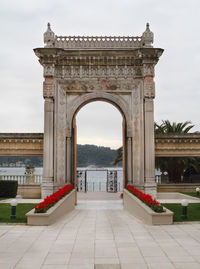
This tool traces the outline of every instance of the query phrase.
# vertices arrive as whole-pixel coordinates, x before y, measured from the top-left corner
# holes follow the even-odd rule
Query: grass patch
[[[25,223],[27,222],[27,218],[26,218],[25,214],[32,209],[33,209],[35,204],[26,203],[22,204],[18,204],[16,210],[16,219],[10,219],[11,210],[11,206],[12,205],[4,203],[6,204],[0,204],[0,222],[3,223]]]
[[[174,219],[173,217],[174,222],[191,221],[200,221],[200,203],[191,203],[188,205],[187,212],[187,219],[183,220],[181,217],[182,213],[182,205],[180,204],[167,204],[163,203],[162,205],[169,209],[170,210],[174,212]]]
[[[182,194],[188,195],[196,198],[200,198],[200,196],[198,196],[197,197],[196,192],[182,192]]]

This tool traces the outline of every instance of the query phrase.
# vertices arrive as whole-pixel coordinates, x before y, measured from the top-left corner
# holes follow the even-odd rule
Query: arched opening
[[[122,191],[126,183],[126,154],[127,150],[126,139],[126,118],[123,112],[119,106],[109,100],[101,98],[94,98],[86,101],[79,105],[74,114],[72,122],[72,152],[73,158],[72,162],[73,176],[73,180],[76,187],[80,192],[80,187],[82,187],[81,191],[93,191],[118,192]],[[83,162],[79,168],[80,162],[77,163],[77,159],[81,160],[77,155],[77,151],[80,152],[77,148],[77,144],[87,144],[94,145],[93,149],[98,150],[95,146],[108,147],[115,150],[122,147],[123,156],[122,161],[122,167],[114,167],[113,164],[114,158],[109,166],[106,162],[93,161]],[[117,136],[113,136],[112,128],[118,132]],[[113,118],[117,122],[113,125]],[[99,175],[95,180],[95,173]],[[91,182],[91,175],[93,175],[93,182]],[[82,186],[80,186],[80,178],[82,182]],[[111,189],[110,190],[109,182],[111,182]],[[88,150],[86,146],[84,150]],[[84,120],[85,118],[85,122],[80,122]],[[106,182],[104,181],[106,176]],[[115,181],[115,187],[113,184]],[[101,182],[101,177],[103,181]]]

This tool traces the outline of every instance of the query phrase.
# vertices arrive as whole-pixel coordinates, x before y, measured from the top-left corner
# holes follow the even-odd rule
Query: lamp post
[[[11,206],[11,214],[10,218],[12,219],[16,219],[16,207],[18,203],[16,199],[11,200],[11,204],[10,202]]]
[[[196,189],[196,195],[199,196],[199,194],[200,188],[198,186]]]
[[[185,199],[184,198],[181,202],[182,208],[182,214],[181,218],[184,219],[188,218],[187,217],[187,211],[188,201]]]

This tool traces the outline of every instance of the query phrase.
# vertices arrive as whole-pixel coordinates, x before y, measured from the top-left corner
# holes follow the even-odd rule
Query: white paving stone
[[[93,201],[85,203],[85,209],[77,209],[65,216],[54,225],[46,227],[37,227],[22,225],[0,225],[0,269],[12,269],[35,268],[48,269],[53,268],[64,269],[93,269],[95,264],[100,265],[121,265],[121,269],[137,268],[140,269],[172,269],[187,268],[192,269],[200,268],[200,223],[175,225],[151,226],[145,225],[121,208],[117,209],[118,206],[122,207],[121,200],[111,200],[103,203],[104,209],[98,207],[102,201],[97,201],[92,205]],[[117,202],[113,209],[111,209],[111,203]]]

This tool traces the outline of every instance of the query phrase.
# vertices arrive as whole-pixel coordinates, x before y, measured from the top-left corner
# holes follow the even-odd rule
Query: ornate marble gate
[[[44,107],[45,112],[44,127],[44,153],[42,195],[44,197],[69,182],[76,184],[76,115],[82,106],[90,102],[98,100],[109,102],[119,109],[123,117],[124,121],[124,184],[132,184],[150,194],[156,195],[156,187],[154,169],[154,160],[155,156],[154,147],[154,105],[153,100],[155,96],[154,68],[164,49],[157,48],[153,48],[153,33],[150,31],[148,23],[145,31],[141,37],[100,37],[94,36],[90,37],[78,36],[56,36],[48,23],[48,28],[44,35],[44,39],[45,47],[33,49],[44,69],[44,73],[43,94],[45,102]]]

